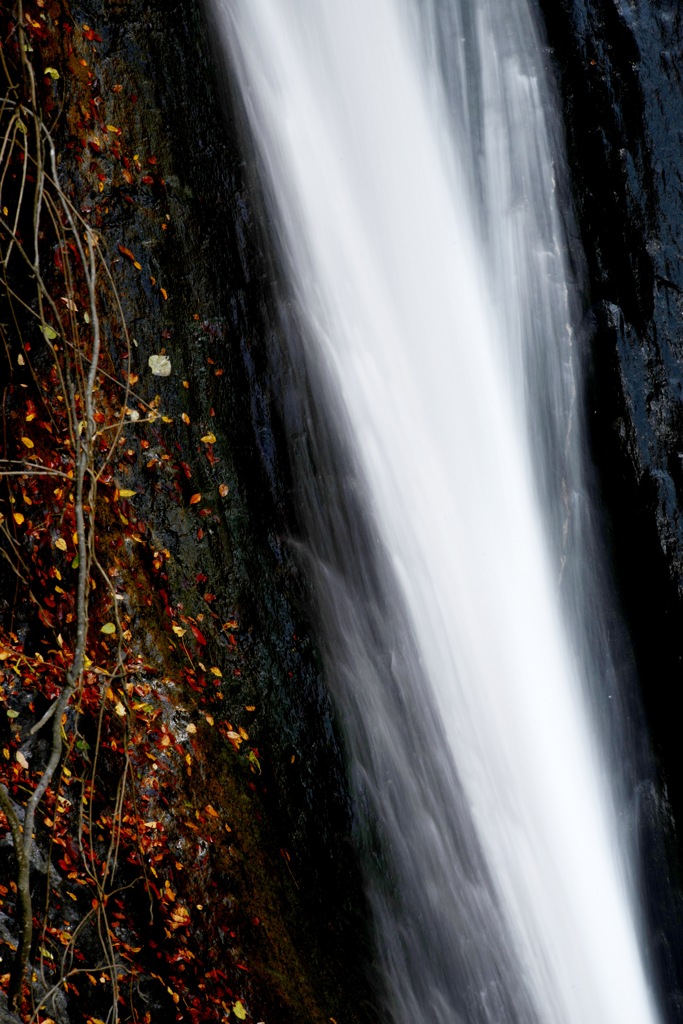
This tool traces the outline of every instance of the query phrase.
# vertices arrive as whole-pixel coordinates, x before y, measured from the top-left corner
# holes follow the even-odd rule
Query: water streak
[[[307,482],[312,565],[326,638],[330,679],[345,720],[356,788],[387,875],[369,870],[368,880],[387,984],[386,1005],[396,1021],[644,1024],[657,1020],[644,972],[609,772],[587,705],[580,658],[572,650],[558,593],[568,520],[580,481],[572,424],[576,387],[571,349],[573,312],[557,198],[547,95],[533,20],[523,0],[493,3],[383,0],[210,0],[237,77],[263,171],[273,224],[322,404],[351,457],[336,463],[319,438],[299,439],[301,449],[315,449]]]

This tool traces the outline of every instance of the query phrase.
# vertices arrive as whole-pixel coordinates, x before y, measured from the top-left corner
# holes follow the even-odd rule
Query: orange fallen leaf
[[[202,499],[202,495],[199,493],[197,493],[191,496],[189,503],[192,505],[198,504]]]
[[[218,488],[220,496],[223,497],[227,496],[229,492],[229,488],[227,484],[221,483]]]

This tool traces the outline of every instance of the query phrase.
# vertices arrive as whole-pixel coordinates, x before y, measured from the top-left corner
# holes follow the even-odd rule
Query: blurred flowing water
[[[240,90],[284,280],[281,324],[292,346],[289,391],[292,453],[306,533],[303,545],[321,625],[328,677],[343,720],[366,858],[386,1011],[396,1023],[645,1024],[658,1020],[645,969],[627,807],[629,743],[601,605],[605,603],[582,471],[575,299],[562,218],[561,139],[533,12],[520,0],[206,0]]]

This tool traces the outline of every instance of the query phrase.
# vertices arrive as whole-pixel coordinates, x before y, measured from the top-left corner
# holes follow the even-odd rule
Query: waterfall
[[[658,1020],[645,970],[615,753],[621,734],[607,741],[591,679],[590,617],[601,602],[582,487],[573,324],[577,321],[558,196],[556,120],[533,15],[524,0],[206,0],[228,56],[250,130],[283,282],[282,330],[305,359],[305,370],[291,357],[292,450],[308,534],[302,548],[314,586],[330,681],[344,726],[366,860],[387,1015],[397,1023],[644,1024]]]

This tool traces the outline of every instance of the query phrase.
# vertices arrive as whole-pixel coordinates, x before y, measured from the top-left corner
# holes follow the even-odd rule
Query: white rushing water
[[[573,653],[558,596],[563,531],[579,479],[573,442],[572,308],[555,187],[547,98],[533,22],[523,0],[423,0],[210,0],[239,84],[260,164],[280,255],[310,352],[339,408],[337,427],[355,461],[386,567],[384,590],[390,624],[383,626],[380,602],[340,582],[340,573],[324,565],[317,575],[332,632],[343,615],[347,666],[336,670],[340,692],[359,791],[373,810],[401,898],[374,890],[378,941],[387,981],[386,1005],[396,1021],[645,1024],[658,1020],[644,973],[634,904],[607,764],[590,718],[578,656]],[[380,682],[379,656],[365,654],[374,644],[385,653],[391,684]],[[409,618],[408,638],[394,643],[399,605]],[[357,559],[351,528],[347,558]]]

